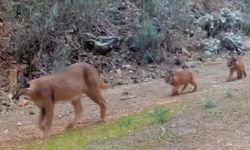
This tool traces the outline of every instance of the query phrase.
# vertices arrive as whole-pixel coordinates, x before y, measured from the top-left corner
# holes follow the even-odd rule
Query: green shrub
[[[138,54],[142,60],[142,63],[145,64],[151,63],[155,61],[159,56],[158,52],[153,49],[155,49],[157,48],[159,41],[160,37],[156,29],[156,28],[150,18],[146,16],[143,16],[141,22],[141,27],[137,36],[137,45],[139,49],[138,50]]]
[[[210,108],[210,113],[213,115],[220,115],[222,112],[217,108],[212,108],[211,110]]]
[[[141,23],[141,28],[138,34],[138,43],[139,47],[141,50],[150,48],[155,47],[157,46],[159,38],[158,32],[157,31],[151,20],[152,19],[150,19],[146,17],[146,18],[143,19]]]
[[[137,5],[142,11],[143,14],[150,16],[150,17],[154,15],[156,4],[155,0],[130,0]]]
[[[228,88],[224,89],[224,96],[227,97],[232,97],[233,95],[232,89],[231,88]]]
[[[160,106],[157,106],[153,109],[152,116],[154,120],[154,122],[159,123],[163,123],[169,120],[170,116],[170,109],[166,107],[162,106],[158,105]]]
[[[214,100],[209,97],[207,97],[203,102],[204,107],[207,109],[213,108],[216,107],[216,104]]]

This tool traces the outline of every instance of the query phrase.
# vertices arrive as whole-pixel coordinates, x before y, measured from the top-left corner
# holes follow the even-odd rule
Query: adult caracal
[[[75,115],[74,120],[66,127],[72,127],[79,122],[81,115],[82,111],[82,107],[80,99],[84,93],[85,94],[96,103],[100,106],[100,118],[103,122],[106,114],[106,103],[104,98],[101,94],[101,89],[105,89],[111,86],[104,83],[98,74],[97,70],[92,66],[88,64],[84,63],[77,63],[72,65],[56,73],[38,78],[25,83],[19,84],[13,97],[13,98],[18,99],[22,94],[28,97],[41,109],[41,113],[38,121],[39,129],[41,129],[43,133],[43,138],[46,138],[50,136],[52,122],[54,111],[54,106],[57,101],[71,101],[75,111]]]

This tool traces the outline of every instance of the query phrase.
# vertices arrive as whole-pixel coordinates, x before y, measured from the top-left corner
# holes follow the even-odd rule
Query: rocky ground
[[[110,119],[118,117],[142,110],[150,106],[157,104],[161,104],[174,103],[178,101],[181,101],[189,99],[194,99],[199,101],[205,97],[210,91],[215,95],[222,95],[226,87],[238,91],[244,90],[248,89],[248,82],[249,78],[237,81],[226,83],[225,81],[228,74],[228,69],[225,64],[225,60],[217,60],[203,65],[197,68],[199,73],[195,75],[197,77],[198,85],[198,91],[194,93],[188,93],[174,97],[168,97],[171,91],[171,87],[165,84],[163,80],[154,80],[147,82],[129,85],[123,85],[104,91],[105,98],[107,99],[109,109],[108,110],[108,118]],[[39,133],[35,124],[38,115],[38,111],[36,107],[32,106],[29,108],[21,108],[15,106],[13,110],[1,116],[1,121],[0,125],[1,133],[0,139],[1,147],[4,148],[26,144],[38,140]],[[68,104],[63,103],[56,106],[56,111],[53,126],[53,134],[64,132],[64,129],[67,123],[73,116],[71,111],[72,107]],[[96,104],[86,98],[85,97],[83,102],[85,109],[84,116],[82,119],[83,123],[78,126],[83,127],[92,123],[96,119],[98,118],[99,110]],[[184,127],[186,126],[186,122],[178,122],[178,126]],[[213,132],[208,132],[207,136],[213,136]],[[249,53],[246,58],[248,61],[249,57]],[[129,95],[124,96],[124,92]],[[225,111],[222,106],[221,111]],[[223,121],[220,125],[224,126]],[[226,138],[230,141],[231,137]],[[187,90],[191,90],[190,86]],[[180,145],[177,141],[176,145]],[[247,65],[250,65],[247,60]],[[185,143],[189,141],[182,141]]]

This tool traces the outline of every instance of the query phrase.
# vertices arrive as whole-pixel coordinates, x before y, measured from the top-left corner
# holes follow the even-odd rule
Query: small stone
[[[127,65],[123,65],[122,68],[127,69],[133,68],[132,67],[132,66],[128,64]]]
[[[15,125],[20,126],[23,124],[21,122],[16,122],[18,123]]]
[[[205,51],[205,54],[208,56],[212,56],[213,55],[212,52],[208,51]]]
[[[64,115],[61,114],[56,117],[60,118]]]
[[[129,92],[125,91],[123,92],[122,93],[123,97],[125,95],[129,95]]]
[[[135,84],[140,82],[136,79],[134,79],[133,82]]]
[[[35,115],[35,112],[34,111],[30,111],[29,114],[31,115]]]
[[[121,69],[117,69],[116,72],[116,73],[120,75],[121,73],[122,75],[122,73]]]
[[[170,126],[173,128],[177,127],[176,126],[176,124],[171,124]]]
[[[123,82],[121,81],[119,81],[118,80],[117,85],[123,85]]]
[[[222,62],[224,60],[220,57],[215,60],[218,62]]]
[[[183,53],[189,56],[190,58],[191,56],[191,55],[189,51],[184,47],[182,49],[182,53]]]
[[[6,135],[9,131],[10,130],[5,130],[4,132]]]

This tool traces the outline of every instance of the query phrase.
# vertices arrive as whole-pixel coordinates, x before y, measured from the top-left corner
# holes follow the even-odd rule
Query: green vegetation
[[[141,28],[137,36],[137,43],[139,50],[138,54],[142,57],[142,63],[145,64],[152,63],[156,61],[159,57],[159,55],[157,51],[155,50],[157,46],[159,43],[160,38],[160,34],[157,32],[156,28],[153,24],[153,23],[149,17],[143,15],[141,19]]]
[[[211,110],[210,108],[210,113],[213,115],[220,115],[222,113],[220,109],[216,108],[212,108]]]
[[[224,90],[224,96],[230,98],[233,96],[233,92],[231,88],[227,88],[225,89]]]
[[[91,126],[84,129],[78,129],[70,131],[69,132],[53,136],[47,141],[41,144],[33,144],[26,147],[20,149],[27,150],[37,150],[35,149],[44,150],[50,150],[57,149],[60,147],[61,150],[65,149],[66,150],[70,149],[75,150],[83,148],[85,145],[96,141],[100,141],[105,143],[106,140],[111,138],[123,136],[127,135],[130,131],[134,131],[148,125],[151,125],[158,122],[164,122],[168,120],[170,115],[169,110],[162,106],[157,106],[154,108],[153,115],[150,114],[149,111],[145,111],[140,113],[136,113],[127,117],[122,118],[115,121],[107,122]],[[157,119],[157,122],[154,121]]]
[[[92,125],[82,129],[76,129],[53,136],[46,141],[42,143],[36,144],[36,143],[19,148],[21,150],[52,150],[60,148],[60,150],[66,150],[70,149],[74,150],[83,149],[95,149],[96,144],[107,145],[106,149],[110,149],[109,141],[113,139],[121,139],[126,137],[129,133],[133,133],[141,130],[148,127],[157,127],[157,129],[161,129],[157,126],[160,124],[165,123],[169,120],[171,116],[174,116],[179,113],[183,113],[185,111],[193,110],[194,107],[200,107],[200,103],[196,101],[191,99],[187,99],[187,100],[179,102],[168,104],[167,106],[163,105],[158,105],[150,109],[140,112],[132,114],[126,117],[121,118],[114,121],[108,121],[103,123],[97,124]],[[160,133],[155,133],[155,135],[151,135],[143,139],[147,140],[138,145],[138,148],[150,147],[153,141],[157,143],[163,140],[169,140],[175,137],[167,128],[164,134],[160,139],[158,138]]]
[[[213,108],[216,107],[216,103],[215,102],[211,97],[209,97],[205,98],[205,100],[203,102],[204,107],[207,109]]]
[[[152,115],[156,123],[165,123],[170,117],[170,110],[167,108],[163,106],[159,106],[161,105],[157,106],[153,109],[153,111]]]
[[[144,18],[141,23],[141,29],[138,35],[138,44],[140,48],[140,49],[144,50],[142,49],[147,49],[153,47],[155,47],[159,38],[156,28],[154,27],[152,22],[149,18],[145,17],[147,18],[142,17]]]

